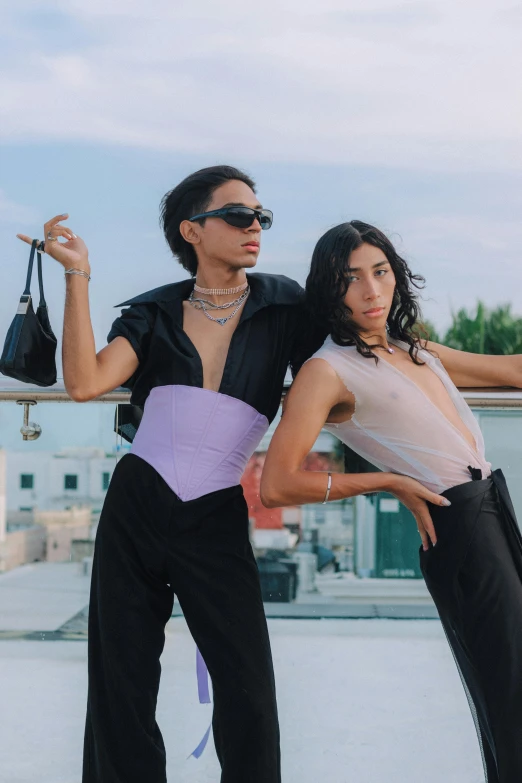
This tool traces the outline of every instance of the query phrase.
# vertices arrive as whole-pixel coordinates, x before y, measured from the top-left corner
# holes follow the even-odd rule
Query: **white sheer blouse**
[[[337,346],[329,336],[312,358],[319,358],[328,362],[355,398],[355,412],[349,420],[339,424],[327,423],[324,428],[381,470],[410,476],[437,493],[472,479],[467,466],[481,469],[483,479],[491,474],[491,466],[485,458],[483,437],[475,417],[438,359],[426,350],[419,350],[419,356],[442,382],[464,426],[473,436],[475,447],[470,444],[463,433],[458,429],[413,380],[386,360],[375,360],[362,357],[354,347]],[[388,340],[406,352],[410,346],[400,341]]]

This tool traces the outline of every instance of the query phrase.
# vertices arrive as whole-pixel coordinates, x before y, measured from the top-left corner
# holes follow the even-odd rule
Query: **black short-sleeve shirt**
[[[251,289],[232,337],[219,392],[244,401],[272,421],[277,413],[286,372],[296,354],[304,316],[302,289],[296,282],[284,276],[255,273],[246,275]],[[150,291],[120,304],[119,307],[129,306],[114,322],[107,338],[109,342],[119,336],[125,337],[131,344],[140,362],[138,369],[123,386],[132,390],[131,403],[142,408],[152,388],[165,385],[203,386],[203,370],[201,360],[192,342],[183,329],[183,300],[187,299],[194,285],[194,280],[186,280]]]

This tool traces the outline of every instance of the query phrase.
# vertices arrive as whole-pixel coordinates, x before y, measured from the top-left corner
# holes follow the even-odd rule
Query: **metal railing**
[[[6,378],[0,385],[0,402],[12,402],[24,406],[24,421],[21,431],[24,441],[39,437],[41,429],[36,423],[29,423],[29,411],[31,407],[43,402],[66,403],[74,402],[67,393],[62,381],[50,387],[44,388],[12,381]],[[460,389],[464,398],[471,408],[479,409],[502,410],[522,408],[522,390],[509,387],[502,388],[472,388]],[[95,403],[123,404],[130,402],[130,392],[120,387],[89,401]],[[283,397],[289,387],[285,385]]]
[[[35,404],[39,402],[75,402],[69,397],[62,382],[59,382],[50,387],[45,388],[17,382],[10,382],[7,378],[0,383],[0,402],[15,402],[20,404],[27,401]],[[119,388],[98,397],[91,402],[116,404],[129,402],[130,396],[130,392],[122,388]]]
[[[0,382],[0,402],[13,402],[30,401],[35,403],[42,402],[73,402],[66,392],[63,382],[59,382],[52,386],[43,388],[13,381],[4,377]],[[460,390],[468,404],[472,407],[485,408],[515,408],[522,407],[522,388],[502,387],[500,388],[464,388]],[[129,402],[131,392],[120,387],[92,400],[91,402],[116,404]],[[283,395],[289,389],[289,383],[284,388]]]

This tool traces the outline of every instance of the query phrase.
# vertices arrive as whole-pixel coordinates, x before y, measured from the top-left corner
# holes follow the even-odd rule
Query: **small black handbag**
[[[8,330],[0,361],[0,372],[19,381],[40,386],[50,386],[56,383],[57,377],[55,357],[56,353],[57,341],[50,324],[43,288],[41,253],[37,251],[38,240],[33,240],[30,255],[25,289],[21,297],[17,312]],[[36,314],[33,308],[30,289],[35,251],[37,255],[37,262],[40,299]]]

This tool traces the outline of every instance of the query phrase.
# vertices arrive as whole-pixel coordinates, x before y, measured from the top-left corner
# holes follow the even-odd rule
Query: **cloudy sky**
[[[86,240],[91,251],[93,324],[100,348],[114,316],[113,304],[141,291],[183,277],[183,270],[171,259],[158,229],[158,205],[162,195],[193,169],[218,162],[230,162],[246,169],[257,181],[261,201],[276,212],[274,227],[265,236],[259,270],[283,272],[303,282],[313,245],[322,232],[339,221],[357,217],[384,228],[416,270],[427,276],[424,313],[442,329],[448,324],[451,310],[483,300],[490,306],[508,301],[522,314],[522,148],[521,46],[522,4],[508,0],[418,0],[403,3],[392,0],[268,0],[260,5],[237,0],[148,0],[18,0],[0,7],[0,334],[5,334],[23,286],[26,251],[14,236],[19,231],[40,236],[44,219],[68,210],[70,226]],[[60,332],[64,281],[61,269],[47,257],[45,275],[53,325]]]

